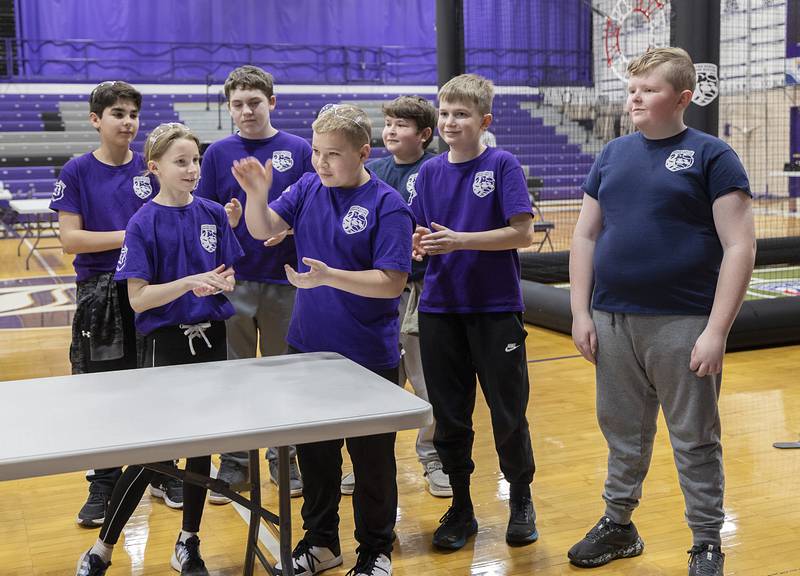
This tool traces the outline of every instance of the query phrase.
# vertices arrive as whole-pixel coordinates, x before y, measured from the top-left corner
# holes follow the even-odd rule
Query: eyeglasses
[[[366,123],[366,118],[360,110],[353,106],[340,104],[328,103],[321,108],[318,114],[318,118],[325,114],[332,113],[335,117],[343,118],[353,123],[364,131],[371,139],[371,132]],[[352,117],[345,113],[346,110],[355,112],[359,115]]]
[[[99,84],[94,88],[90,94],[90,102],[94,102],[95,95],[99,89],[115,85],[123,82],[119,81],[104,81]]]
[[[149,136],[150,144],[152,147],[160,137],[169,132],[170,129],[179,127],[189,131],[188,127],[185,126],[185,124],[178,122],[170,122],[159,125],[156,129],[154,129]]]

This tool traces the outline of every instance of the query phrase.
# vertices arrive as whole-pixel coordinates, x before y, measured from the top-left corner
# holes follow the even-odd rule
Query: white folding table
[[[17,249],[18,256],[20,256],[22,246],[27,239],[34,238],[33,243],[30,247],[25,262],[26,270],[28,270],[31,257],[39,250],[50,249],[61,249],[61,246],[39,246],[41,238],[53,238],[58,236],[56,225],[57,221],[57,213],[49,209],[50,199],[25,199],[11,200],[8,205],[12,211],[22,217],[19,222],[23,229]]]
[[[432,418],[429,404],[353,362],[333,353],[316,353],[0,382],[0,395],[6,408],[0,422],[0,481],[99,468],[148,463],[248,449],[250,456],[250,500],[232,490],[225,482],[178,471],[180,477],[226,495],[251,510],[244,574],[252,574],[256,556],[271,575],[274,569],[257,545],[260,518],[278,527],[283,573],[292,576],[288,445],[391,432],[428,425]],[[262,509],[261,503],[258,448],[280,445],[279,516]],[[78,424],[74,416],[84,412],[94,415]]]

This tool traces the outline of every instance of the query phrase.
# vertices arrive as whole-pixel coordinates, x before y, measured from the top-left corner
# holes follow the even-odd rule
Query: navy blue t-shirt
[[[420,159],[410,164],[400,164],[396,163],[393,156],[388,156],[367,162],[366,167],[379,178],[391,186],[401,194],[406,201],[410,204],[416,194],[415,184],[418,172],[423,163],[437,156],[433,153],[425,151]],[[426,258],[421,261],[412,260],[412,270],[408,281],[421,281],[424,277],[428,259]]]
[[[602,212],[602,229],[595,246],[593,307],[602,311],[641,314],[676,314],[703,315],[711,312],[723,252],[713,219],[712,204],[721,196],[739,189],[751,195],[747,175],[736,153],[722,140],[689,127],[679,134],[666,139],[648,140],[639,132],[612,140],[600,153],[582,187],[584,192],[598,201]]]

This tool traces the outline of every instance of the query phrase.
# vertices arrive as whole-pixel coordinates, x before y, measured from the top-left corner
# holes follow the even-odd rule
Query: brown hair
[[[175,122],[161,124],[151,131],[145,142],[144,153],[145,160],[148,164],[151,160],[158,160],[165,154],[173,142],[179,139],[186,139],[195,142],[199,150],[200,144],[199,139],[192,133],[190,129],[183,124]]]
[[[348,104],[327,104],[320,111],[312,126],[314,132],[320,134],[332,132],[341,132],[349,142],[358,150],[362,146],[371,142],[372,132],[371,123],[366,113],[359,107]]]
[[[90,106],[90,113],[94,113],[101,118],[105,109],[112,106],[119,100],[125,100],[134,104],[138,112],[141,109],[142,97],[141,93],[128,83],[121,81],[107,81],[99,84],[94,88],[90,94],[89,100]]]
[[[426,99],[415,95],[413,96],[399,96],[394,100],[383,105],[382,110],[384,116],[388,116],[393,118],[406,119],[415,122],[418,134],[426,128],[431,128],[431,135],[423,144],[423,148],[427,148],[433,139],[433,134],[436,127],[436,108]]]
[[[259,67],[251,65],[243,65],[231,71],[226,80],[224,86],[225,98],[229,100],[232,92],[237,89],[241,89],[245,90],[249,89],[262,91],[270,100],[274,94],[274,79],[272,75]]]
[[[631,61],[626,69],[629,76],[641,76],[650,73],[658,67],[664,65],[662,69],[664,78],[678,93],[685,90],[694,91],[696,83],[696,72],[691,58],[687,51],[681,48],[651,48],[644,54]]]
[[[483,115],[491,113],[493,97],[494,97],[494,86],[492,82],[484,77],[476,74],[462,74],[451,79],[440,88],[438,95],[440,101],[468,103],[473,104],[481,115]]]

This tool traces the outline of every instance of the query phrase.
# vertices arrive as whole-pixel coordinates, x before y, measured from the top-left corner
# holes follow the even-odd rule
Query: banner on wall
[[[800,0],[787,0],[786,37],[786,84],[800,84]]]

